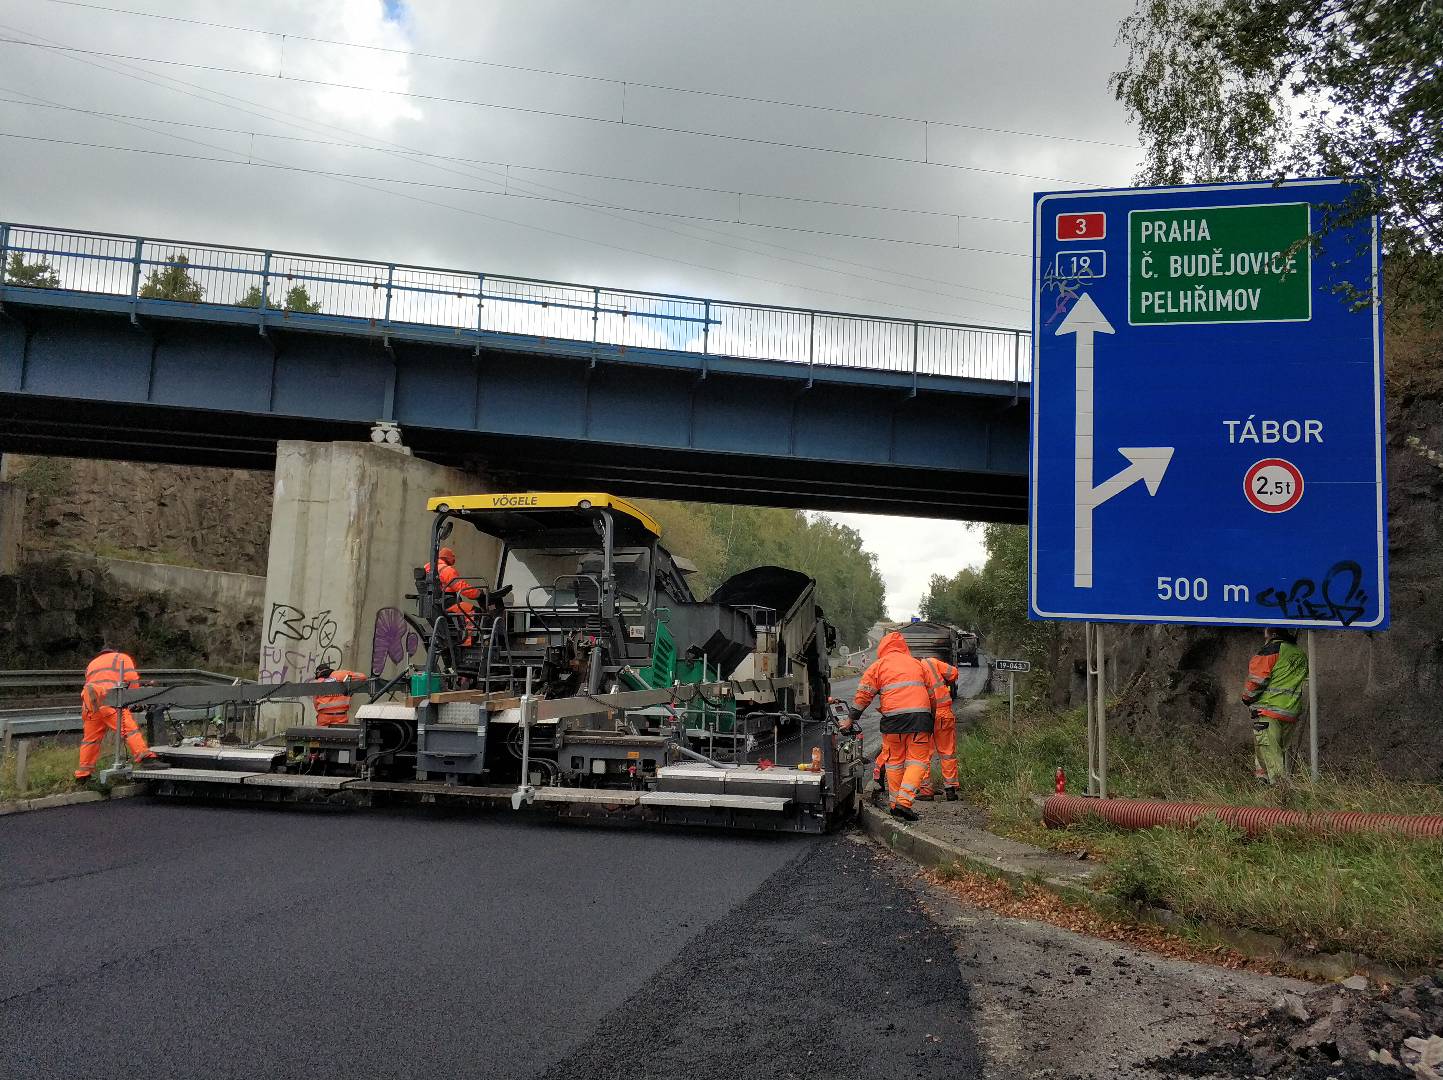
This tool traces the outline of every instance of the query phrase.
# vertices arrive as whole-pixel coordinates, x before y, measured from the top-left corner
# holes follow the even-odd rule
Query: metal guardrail
[[[64,707],[0,710],[0,739],[49,735],[82,731],[83,727],[80,707]]]
[[[0,671],[0,690],[33,689],[73,689],[78,693],[84,684],[84,669],[30,669]],[[236,677],[200,669],[163,669],[145,668],[144,675],[145,680],[163,685],[186,683],[200,683],[228,685],[236,682]]]
[[[80,732],[83,728],[79,703],[70,705],[0,710],[0,739]],[[84,684],[84,669],[32,669],[0,671],[0,690],[72,690],[78,695]],[[146,668],[143,675],[146,681],[168,686],[191,684],[230,685],[237,681],[235,677],[199,669],[160,669]],[[248,683],[254,680],[239,680]]]
[[[133,317],[140,302],[167,301],[190,309],[254,308],[261,333],[280,316],[289,324],[313,328],[403,334],[411,327],[444,332],[448,340],[477,346],[514,335],[696,356],[702,369],[710,356],[1017,383],[1030,382],[1030,334],[1021,330],[752,304],[483,273],[237,247],[0,223],[0,268],[15,254],[30,266],[22,277],[0,272],[0,297],[12,288],[40,288],[129,299]]]

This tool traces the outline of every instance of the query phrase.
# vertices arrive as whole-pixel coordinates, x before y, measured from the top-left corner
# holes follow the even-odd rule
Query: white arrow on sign
[[[1097,334],[1114,334],[1114,329],[1088,293],[1082,293],[1054,333],[1058,335],[1075,334],[1076,365],[1075,504],[1074,531],[1075,538],[1074,587],[1091,588],[1093,584],[1093,546],[1092,523],[1094,509],[1140,480],[1144,482],[1150,495],[1155,495],[1174,453],[1173,447],[1118,448],[1130,465],[1094,488],[1094,339]]]

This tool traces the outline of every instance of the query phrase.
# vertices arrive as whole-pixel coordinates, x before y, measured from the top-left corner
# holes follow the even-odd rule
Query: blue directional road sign
[[[1319,248],[1301,242],[1322,229],[1354,188],[1334,179],[1041,194],[1035,200],[1030,607],[1033,618],[1170,623],[1261,624],[1378,629],[1388,624],[1380,309],[1340,292],[1340,286],[1371,290],[1379,261],[1376,220],[1323,233]]]

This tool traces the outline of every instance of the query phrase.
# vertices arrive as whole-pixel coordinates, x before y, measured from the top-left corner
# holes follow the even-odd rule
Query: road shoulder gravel
[[[1148,1063],[1253,1014],[1283,993],[1306,992],[1309,983],[1171,959],[1115,942],[1095,939],[1046,924],[1000,915],[966,903],[929,880],[922,870],[895,859],[889,872],[897,882],[912,891],[927,914],[952,937],[956,967],[966,981],[986,1077],[1084,1080],[1159,1076]]]

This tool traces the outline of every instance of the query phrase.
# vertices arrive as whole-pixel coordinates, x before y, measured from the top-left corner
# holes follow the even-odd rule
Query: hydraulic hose
[[[1043,820],[1048,828],[1060,828],[1075,824],[1089,817],[1096,817],[1122,828],[1137,829],[1161,826],[1188,827],[1211,815],[1253,837],[1274,829],[1290,828],[1319,833],[1384,833],[1419,838],[1443,838],[1443,815],[1407,815],[1350,811],[1299,811],[1266,807],[1242,807],[1126,799],[1102,799],[1053,794],[1043,800]]]

